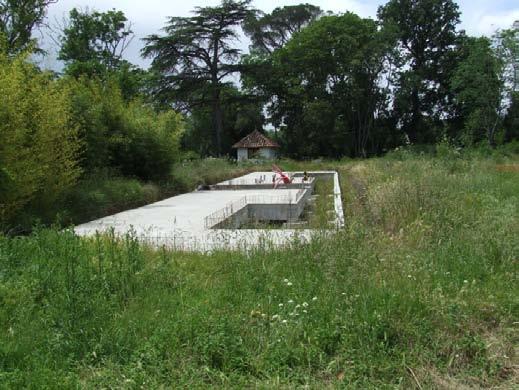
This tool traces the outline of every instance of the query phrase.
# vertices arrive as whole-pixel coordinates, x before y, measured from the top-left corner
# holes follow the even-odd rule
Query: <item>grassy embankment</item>
[[[7,387],[96,387],[223,386],[297,387],[412,388],[513,387],[519,385],[519,323],[519,185],[518,158],[456,156],[453,152],[437,158],[402,153],[384,158],[339,164],[348,226],[335,237],[281,250],[260,248],[248,254],[221,251],[207,255],[151,250],[128,237],[120,242],[109,236],[83,240],[69,234],[44,229],[22,239],[0,238],[0,384]]]

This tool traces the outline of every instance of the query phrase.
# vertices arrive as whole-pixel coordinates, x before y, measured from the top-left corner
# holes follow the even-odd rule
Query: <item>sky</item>
[[[102,11],[113,9],[121,10],[131,22],[135,37],[125,54],[126,59],[135,64],[145,67],[150,63],[142,58],[139,53],[142,46],[141,39],[149,35],[159,33],[169,17],[174,16],[189,16],[191,10],[198,6],[213,6],[219,4],[221,0],[143,0],[58,0],[58,2],[50,6],[48,12],[48,24],[53,25],[59,25],[73,7]],[[469,35],[491,35],[497,28],[509,28],[515,20],[519,20],[519,0],[458,0],[461,13],[461,24],[460,28],[466,30]],[[306,0],[254,0],[252,6],[265,12],[271,12],[275,7],[305,3],[309,3],[320,6],[323,10],[337,13],[349,11],[354,12],[363,17],[375,18],[378,7],[388,2],[384,0],[322,0],[318,1]],[[44,38],[43,46],[49,52],[49,56],[44,59],[42,65],[54,69],[59,69],[60,65],[55,58],[56,51],[55,46],[49,38]],[[248,43],[245,39],[239,46],[247,51]]]

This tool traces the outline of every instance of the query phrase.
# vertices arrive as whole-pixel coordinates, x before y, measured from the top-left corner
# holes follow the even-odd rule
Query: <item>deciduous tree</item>
[[[456,30],[460,15],[457,4],[452,0],[390,0],[387,4],[379,8],[378,16],[388,34],[394,34],[398,48],[395,62],[398,69],[395,82],[396,86],[394,108],[402,129],[413,143],[432,142],[436,141],[436,133],[427,130],[434,127],[434,122],[442,118],[450,97],[449,85],[450,75],[454,66],[453,61],[454,51],[458,37]]]
[[[61,43],[59,58],[67,64],[68,72],[74,75],[99,75],[109,71],[113,71],[129,64],[123,60],[123,54],[133,38],[133,34],[130,24],[122,11],[111,10],[106,12],[90,11],[81,11],[75,8],[70,11],[68,25],[64,29],[60,39]]]
[[[47,11],[49,5],[57,2],[57,0],[0,0],[0,39],[3,37],[7,51],[11,55],[18,53],[26,49],[31,45],[36,48],[35,40],[32,37],[33,31],[44,23]]]
[[[296,156],[323,156],[336,157],[346,154],[354,156],[366,156],[368,152],[368,144],[377,114],[384,102],[384,95],[379,83],[388,44],[378,31],[376,22],[370,19],[363,19],[351,13],[338,16],[326,16],[313,23],[291,39],[286,46],[274,52],[272,80],[266,87],[275,95],[271,109],[274,122],[281,127],[285,143],[291,153]]]
[[[497,127],[501,119],[501,108],[503,82],[501,78],[502,68],[502,63],[493,50],[489,38],[465,38],[462,47],[462,58],[453,74],[451,85],[456,101],[460,106],[465,119],[465,138],[469,143],[476,142],[486,138],[491,146],[495,146],[495,135]]]

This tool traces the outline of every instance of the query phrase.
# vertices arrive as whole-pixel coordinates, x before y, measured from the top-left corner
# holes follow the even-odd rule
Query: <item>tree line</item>
[[[376,19],[364,18],[350,12],[334,14],[311,4],[278,7],[269,14],[253,8],[250,0],[223,0],[218,6],[195,8],[190,17],[169,17],[161,33],[144,38],[143,57],[151,59],[151,68],[144,70],[124,59],[124,51],[135,36],[123,11],[72,10],[55,38],[64,67],[62,74],[53,74],[53,81],[73,80],[80,85],[73,98],[75,119],[72,127],[78,127],[83,146],[80,155],[83,168],[113,165],[134,174],[118,146],[108,153],[109,144],[119,132],[111,109],[97,110],[95,98],[87,98],[82,88],[94,95],[92,84],[97,83],[97,99],[120,103],[131,109],[159,113],[180,112],[185,120],[180,140],[182,147],[201,156],[230,154],[232,144],[252,130],[269,127],[287,155],[294,157],[366,157],[380,154],[402,144],[433,144],[446,137],[466,147],[486,141],[492,146],[518,138],[519,105],[517,72],[513,69],[519,62],[519,31],[511,29],[498,32],[491,38],[470,36],[459,30],[460,14],[458,5],[452,0],[391,0],[379,8]],[[46,9],[57,0],[0,0],[0,32],[2,52],[10,59],[41,51],[33,37],[35,29],[45,24]],[[244,35],[251,41],[247,54],[240,49]],[[93,112],[104,125],[91,125]],[[137,176],[149,177],[149,172]]]
[[[144,70],[124,59],[124,51],[134,37],[130,23],[122,11],[113,10],[105,12],[73,9],[58,35],[59,59],[65,63],[64,75],[76,78],[98,79],[105,85],[116,85],[126,102],[137,98],[158,112],[174,110],[185,115],[186,125],[181,141],[184,148],[201,156],[230,154],[232,144],[252,130],[270,127],[287,154],[294,157],[364,157],[380,154],[402,144],[433,144],[447,137],[463,146],[486,142],[493,146],[518,138],[519,105],[517,72],[513,69],[519,62],[519,31],[512,29],[496,32],[493,38],[469,36],[459,29],[460,13],[458,5],[452,0],[391,0],[379,8],[376,19],[364,18],[350,12],[334,14],[311,4],[278,7],[269,14],[253,8],[251,0],[223,0],[218,6],[195,8],[190,17],[169,17],[162,33],[144,38],[143,56],[152,60],[151,68]],[[38,50],[31,37],[33,29],[43,24],[46,8],[56,0],[3,0],[0,4],[0,33],[4,39],[7,52],[12,55],[28,50]],[[251,42],[246,54],[241,49],[244,34]]]
[[[230,153],[232,143],[252,129],[271,125],[278,140],[288,155],[299,158],[322,156],[336,158],[344,156],[363,157],[377,155],[402,144],[434,144],[446,138],[464,147],[486,142],[492,146],[519,138],[517,113],[519,104],[517,72],[513,69],[519,65],[519,31],[512,29],[496,32],[493,38],[469,36],[459,29],[460,13],[458,5],[453,0],[392,0],[379,8],[376,20],[361,17],[350,12],[335,15],[310,4],[280,7],[268,14],[252,8],[250,0],[236,1],[224,0],[218,7],[197,7],[191,17],[170,17],[163,34],[146,37],[143,55],[152,59],[151,71],[157,79],[151,93],[159,104],[184,111],[191,120],[184,138],[184,145],[204,155]],[[242,53],[238,48],[240,27],[251,42],[249,53]],[[240,75],[239,89],[228,77],[234,74]]]

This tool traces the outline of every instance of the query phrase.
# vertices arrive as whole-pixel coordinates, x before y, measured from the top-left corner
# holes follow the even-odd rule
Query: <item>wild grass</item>
[[[519,178],[517,172],[498,170],[497,164],[518,164],[517,156],[484,158],[463,155],[431,157],[399,152],[386,158],[334,164],[340,170],[347,226],[334,237],[318,238],[309,244],[293,243],[288,249],[259,249],[246,253],[221,251],[206,255],[153,249],[139,244],[131,234],[121,240],[111,235],[82,240],[68,231],[40,230],[28,237],[0,239],[0,383],[6,388],[113,387],[129,388],[188,387],[334,388],[512,388],[519,385],[519,331]]]
[[[329,229],[331,226],[331,222],[335,221],[334,201],[333,194],[333,180],[329,179],[317,178],[314,189],[315,200],[305,212],[304,218],[308,221],[308,228],[313,229]]]

